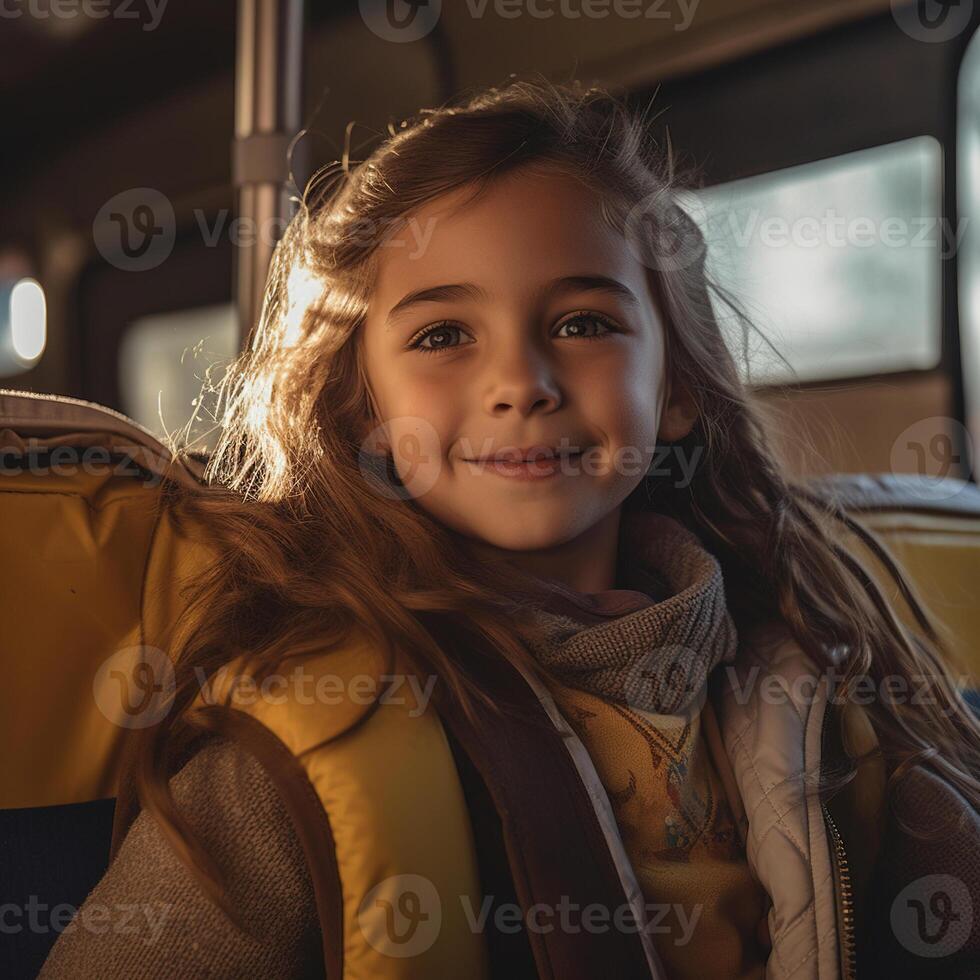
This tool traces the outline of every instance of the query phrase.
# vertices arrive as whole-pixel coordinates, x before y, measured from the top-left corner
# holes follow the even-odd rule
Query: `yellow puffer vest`
[[[448,743],[438,717],[406,685],[388,684],[389,672],[369,641],[354,642],[276,675],[277,684],[246,685],[234,666],[214,681],[207,696],[198,696],[205,725],[237,740],[264,763],[287,803],[313,871],[329,977],[489,977],[487,951],[480,935],[467,926],[466,908],[478,915],[481,901],[477,857],[466,807]],[[362,703],[375,691],[386,700],[374,707]],[[344,738],[336,737],[360,720],[358,727]]]
[[[523,713],[504,722],[484,717],[472,726],[453,708],[438,714],[408,684],[385,680],[406,671],[366,636],[352,635],[342,647],[288,666],[274,685],[256,691],[236,681],[234,663],[202,689],[196,707],[201,723],[236,739],[263,762],[282,794],[308,857],[322,930],[326,975],[333,978],[534,976],[549,977],[665,977],[649,934],[640,928],[562,929],[554,910],[592,904],[623,911],[622,923],[647,923],[640,890],[619,836],[605,791],[587,754],[540,685],[502,664],[492,681]],[[19,748],[0,754],[0,809],[57,806],[117,796],[113,854],[139,808],[126,769],[127,735],[167,708],[168,653],[186,604],[185,585],[218,556],[202,534],[179,528],[162,504],[161,481],[173,479],[199,489],[202,471],[193,463],[178,467],[151,435],[108,408],[69,399],[0,390],[0,556],[0,585],[6,628],[0,701],[0,744]],[[511,884],[525,924],[527,948],[509,946],[513,969],[481,919],[490,876],[498,869],[481,865],[483,836],[478,841],[468,768],[483,783],[502,826],[501,888]],[[857,779],[833,812],[847,851],[872,865],[875,841],[856,812],[879,805]],[[867,872],[852,866],[855,891]]]

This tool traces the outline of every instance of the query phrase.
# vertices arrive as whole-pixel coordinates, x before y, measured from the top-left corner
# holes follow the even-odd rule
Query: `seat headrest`
[[[53,395],[0,388],[0,453],[13,451],[27,453],[33,448],[38,450],[71,444],[80,447],[97,445],[128,456],[155,475],[197,487],[203,484],[206,459],[198,454],[178,460],[151,432],[123,414],[100,404],[62,395]]]
[[[816,478],[809,481],[809,488],[822,498],[832,499],[849,511],[909,510],[963,516],[980,516],[980,487],[973,483],[952,477],[937,478],[912,474],[881,473],[877,474],[838,474]]]

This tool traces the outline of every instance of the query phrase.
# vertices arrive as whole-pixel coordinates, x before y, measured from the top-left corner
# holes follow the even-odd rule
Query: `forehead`
[[[481,284],[491,295],[511,295],[517,292],[533,293],[537,285],[563,276],[593,274],[610,276],[625,282],[638,295],[647,295],[646,272],[621,234],[604,220],[600,195],[571,176],[524,170],[513,172],[491,182],[475,200],[473,184],[435,199],[403,218],[378,251],[371,314],[383,316],[409,289],[460,282]]]

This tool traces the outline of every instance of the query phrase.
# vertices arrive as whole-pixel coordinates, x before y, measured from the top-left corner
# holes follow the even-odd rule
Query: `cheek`
[[[661,398],[661,365],[657,350],[635,350],[615,364],[610,364],[604,378],[590,389],[587,397],[599,422],[616,441],[642,446],[655,439],[658,426]]]
[[[421,419],[441,433],[449,431],[460,408],[460,401],[458,384],[448,384],[422,372],[403,371],[390,377],[387,387],[387,404],[389,408],[389,417],[408,417]]]
[[[400,474],[420,469],[428,470],[439,466],[448,452],[455,428],[459,424],[460,400],[456,386],[438,385],[411,376],[410,372],[389,378],[384,407],[391,444]]]
[[[434,425],[431,419],[425,412],[414,407],[404,411],[397,411],[389,417],[384,428],[388,436],[387,442],[393,457],[395,470],[409,497],[419,499],[430,493],[444,474],[446,468],[443,457],[447,445],[441,430]]]
[[[415,364],[380,343],[377,338],[368,335],[364,349],[366,376],[384,419],[396,420],[408,417],[421,417],[436,425],[438,417],[444,413],[443,404],[445,400],[441,385],[433,383],[432,373],[424,371],[424,366]]]

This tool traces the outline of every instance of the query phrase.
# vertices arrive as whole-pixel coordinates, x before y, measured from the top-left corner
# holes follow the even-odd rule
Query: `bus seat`
[[[168,479],[199,486],[204,470],[195,460],[180,466],[154,437],[126,417],[101,406],[72,399],[0,389],[0,602],[6,618],[0,650],[0,745],[0,906],[4,907],[4,942],[0,943],[0,977],[34,977],[72,909],[78,907],[107,867],[122,748],[139,716],[125,713],[141,692],[123,691],[120,676],[145,657],[157,669],[180,614],[180,589],[207,549],[174,525],[161,505],[161,490]]]
[[[873,533],[910,578],[916,594],[936,620],[950,652],[953,669],[961,678],[961,686],[973,690],[980,678],[980,486],[951,477],[939,478],[900,474],[839,474],[810,481],[810,486],[818,495],[832,498],[865,529]],[[900,619],[910,627],[918,625],[908,606],[901,598],[900,590],[883,565],[862,541],[850,533],[846,539],[869,569]]]
[[[106,869],[126,736],[137,727],[127,683],[139,663],[148,664],[163,693],[175,625],[186,620],[184,586],[217,557],[202,529],[189,528],[173,520],[162,492],[168,481],[203,487],[203,459],[178,464],[154,437],[125,416],[103,406],[62,397],[0,389],[0,599],[5,625],[0,657],[0,745],[0,878],[7,931],[0,949],[0,976],[34,976],[58,934],[50,913],[58,906],[78,907]],[[935,487],[926,479],[847,475],[813,484],[819,493],[835,493],[858,519],[874,530],[906,568],[929,605],[951,631],[957,656],[977,669],[980,628],[980,490],[971,485]],[[905,612],[896,590],[879,574],[897,608]]]

